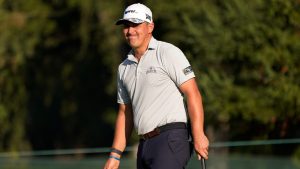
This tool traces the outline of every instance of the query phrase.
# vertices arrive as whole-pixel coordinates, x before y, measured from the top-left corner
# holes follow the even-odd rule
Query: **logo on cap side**
[[[151,16],[147,14],[146,15],[146,19],[149,19],[151,22]]]

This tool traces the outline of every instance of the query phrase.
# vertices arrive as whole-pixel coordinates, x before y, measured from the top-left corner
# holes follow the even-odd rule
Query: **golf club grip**
[[[205,159],[203,158],[201,158],[201,163],[202,169],[206,169]]]

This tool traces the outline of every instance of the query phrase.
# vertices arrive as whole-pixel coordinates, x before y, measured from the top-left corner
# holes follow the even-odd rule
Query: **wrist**
[[[109,156],[114,156],[118,158],[121,158],[121,155],[118,154],[113,152],[110,152]]]
[[[120,157],[114,156],[116,155],[109,155],[110,160],[111,159],[114,159],[118,161],[120,161]]]
[[[111,149],[111,153],[113,153],[117,154],[121,156],[123,152],[124,151],[118,150],[120,149],[114,148],[112,147]]]
[[[193,135],[193,140],[196,141],[201,141],[205,135],[203,134],[199,134],[197,135]]]

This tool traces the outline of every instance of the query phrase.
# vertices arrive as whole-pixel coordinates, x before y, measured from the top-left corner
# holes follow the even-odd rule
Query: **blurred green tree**
[[[46,3],[51,9],[50,20],[55,23],[55,27],[50,35],[42,37],[42,41],[36,50],[36,55],[29,63],[27,78],[29,81],[30,92],[29,102],[30,106],[29,108],[31,120],[28,129],[29,136],[34,149],[72,148],[77,147],[92,147],[107,146],[111,144],[116,105],[115,92],[116,67],[120,61],[120,57],[118,48],[120,41],[118,36],[112,36],[118,33],[114,25],[114,18],[119,14],[120,2],[116,1],[111,2],[87,0],[88,1],[72,0],[67,1],[51,1]]]
[[[49,12],[49,8],[39,1],[34,1],[30,0],[25,2],[15,1],[10,1],[2,0],[0,4],[0,71],[0,129],[0,150],[10,150],[29,149],[30,147],[26,133],[26,119],[28,111],[27,110],[28,92],[25,84],[26,80],[25,78],[26,70],[26,60],[34,57],[36,47],[41,40],[40,36],[48,34],[53,28],[53,23],[45,24],[48,20]]]
[[[0,89],[0,151],[27,150],[31,148],[36,149],[45,149],[88,146],[101,146],[110,144],[113,127],[115,103],[115,72],[120,59],[118,47],[120,42],[119,37],[113,35],[117,34],[113,19],[118,15],[121,7],[118,1],[105,2],[89,0],[85,1],[76,0],[60,1],[44,1],[40,0],[16,1],[2,0],[0,8],[0,35]]]

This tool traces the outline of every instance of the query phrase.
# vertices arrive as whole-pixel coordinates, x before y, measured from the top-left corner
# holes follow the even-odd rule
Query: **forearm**
[[[182,84],[180,88],[182,92],[186,95],[187,101],[188,110],[191,124],[192,134],[194,143],[194,147],[196,154],[197,152],[198,159],[199,159],[203,158],[208,159],[208,151],[209,141],[206,136],[204,132],[204,113],[201,95],[199,90],[195,81],[195,79],[192,79]]]
[[[202,135],[204,135],[204,114],[202,100],[201,96],[199,91],[195,91],[195,92],[192,96],[188,97],[187,98],[187,102],[189,115],[191,124],[192,134],[194,140],[199,140]]]
[[[121,104],[118,113],[118,114],[115,125],[115,131],[114,140],[112,146],[112,147],[117,149],[121,151],[124,151],[127,141],[131,135],[133,127],[132,111],[130,106],[123,107],[125,106]]]

